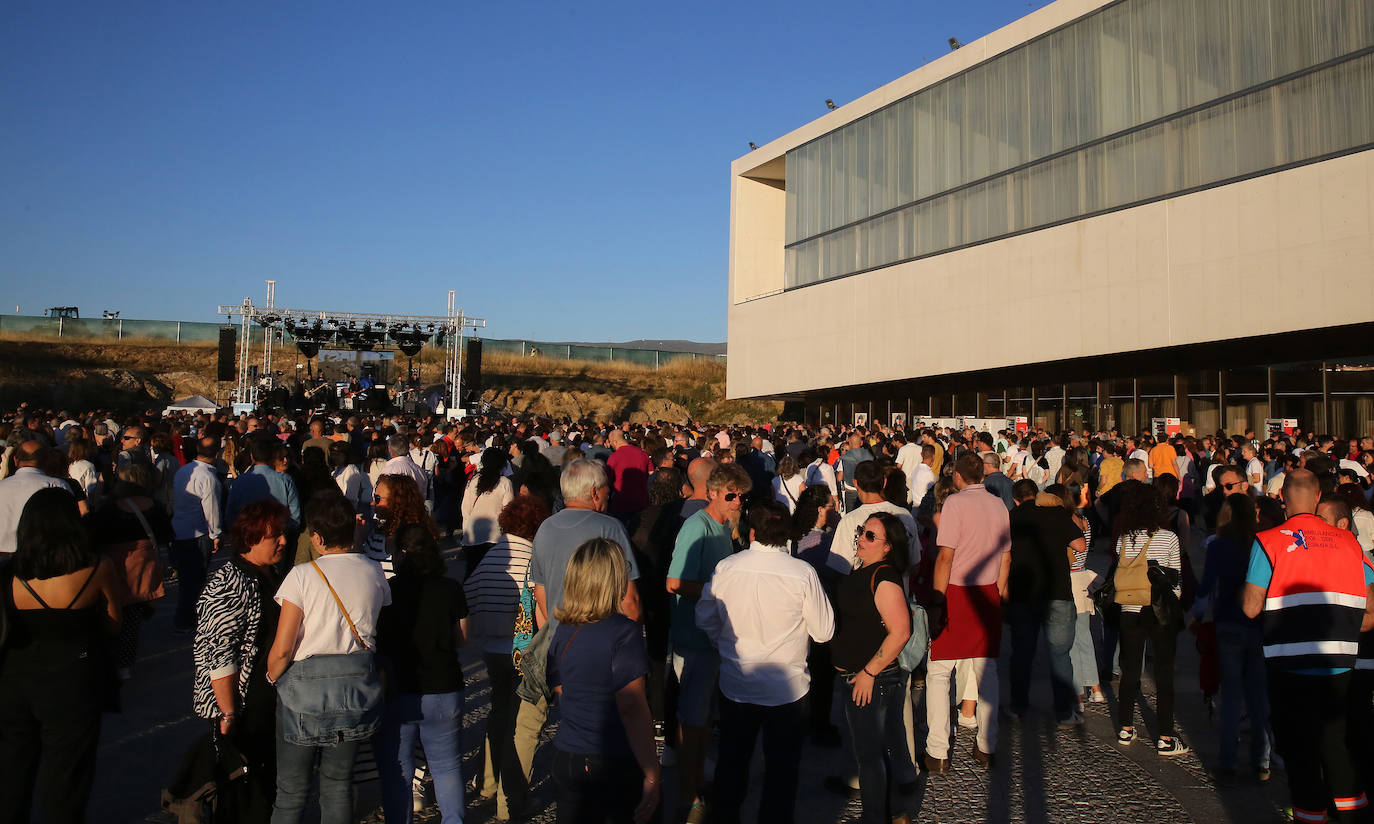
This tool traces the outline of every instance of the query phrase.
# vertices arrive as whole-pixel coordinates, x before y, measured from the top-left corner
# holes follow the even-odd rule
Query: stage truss
[[[456,304],[456,290],[448,290],[447,315],[436,316],[334,311],[277,307],[275,303],[275,280],[267,280],[266,306],[257,306],[248,297],[240,304],[219,305],[218,312],[232,324],[237,315],[240,325],[236,387],[232,395],[236,403],[257,405],[276,382],[272,366],[274,341],[282,330],[288,331],[300,342],[361,352],[376,349],[396,349],[412,356],[425,344],[445,346],[444,377],[447,404],[450,410],[461,408],[462,352],[466,330],[485,329],[486,319],[468,317]],[[251,329],[256,324],[264,329],[261,373],[256,381],[252,375]]]

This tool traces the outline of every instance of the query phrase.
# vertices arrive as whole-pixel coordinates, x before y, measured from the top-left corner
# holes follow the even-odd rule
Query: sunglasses
[[[724,495],[724,500],[727,502],[732,502],[737,499],[742,497],[742,493],[734,492],[729,492]]]
[[[856,537],[862,537],[871,542],[880,540],[886,542],[886,538],[878,536],[874,531],[864,529],[863,526],[859,526],[856,530]]]
[[[1237,482],[1223,484],[1223,488],[1229,490],[1235,488],[1244,488],[1247,486],[1247,482],[1243,481],[1239,481]]]

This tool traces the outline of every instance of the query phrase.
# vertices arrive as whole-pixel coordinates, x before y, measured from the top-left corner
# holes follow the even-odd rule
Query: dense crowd
[[[955,758],[993,767],[1000,725],[1028,717],[1036,652],[1048,655],[1052,715],[1063,730],[1083,724],[1083,703],[1112,701],[1120,745],[1148,738],[1161,757],[1191,751],[1174,726],[1174,658],[1180,632],[1195,634],[1219,709],[1219,749],[1206,757],[1219,779],[1264,781],[1282,763],[1296,821],[1361,820],[1374,770],[1374,513],[1370,506],[1374,440],[1307,433],[1185,435],[800,425],[732,426],[479,416],[456,421],[400,415],[56,413],[25,408],[0,427],[0,557],[5,557],[0,655],[0,821],[84,821],[102,713],[119,711],[122,685],[137,677],[140,631],[175,579],[172,628],[190,637],[195,677],[189,706],[206,725],[164,794],[170,810],[189,811],[213,799],[223,820],[300,822],[313,784],[324,823],[355,821],[351,785],[360,761],[375,761],[387,822],[409,822],[430,782],[443,822],[461,821],[468,803],[494,802],[497,821],[530,814],[535,749],[551,712],[559,718],[551,767],[559,821],[737,821],[748,793],[749,760],[761,739],[765,770],[758,806],[760,821],[794,821],[803,743],[851,751],[831,789],[860,795],[865,822],[914,820],[919,774],[944,775]],[[480,657],[492,688],[478,775],[462,776],[463,668]],[[1146,647],[1156,690],[1153,715],[1136,717]],[[998,665],[1008,668],[1009,703],[1000,700]],[[675,786],[664,793],[662,766],[675,767]],[[846,729],[831,722],[837,701]]]

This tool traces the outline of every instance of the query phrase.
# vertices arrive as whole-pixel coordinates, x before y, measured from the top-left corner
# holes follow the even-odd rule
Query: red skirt
[[[1001,599],[995,584],[971,587],[948,585],[946,592],[948,622],[946,628],[931,645],[930,656],[931,660],[955,660],[969,658],[999,658],[1002,632],[1002,610]]]

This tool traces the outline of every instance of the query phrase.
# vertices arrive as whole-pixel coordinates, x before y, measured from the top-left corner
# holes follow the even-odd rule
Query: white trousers
[[[961,689],[956,697],[953,688],[955,684],[974,683],[978,684],[976,717],[978,724],[976,740],[978,748],[985,753],[991,754],[995,752],[998,730],[999,688],[996,659],[984,658],[950,660],[931,660],[927,663],[926,686],[926,700],[928,732],[925,754],[936,759],[948,758],[951,744],[951,718],[954,703],[966,697]]]

